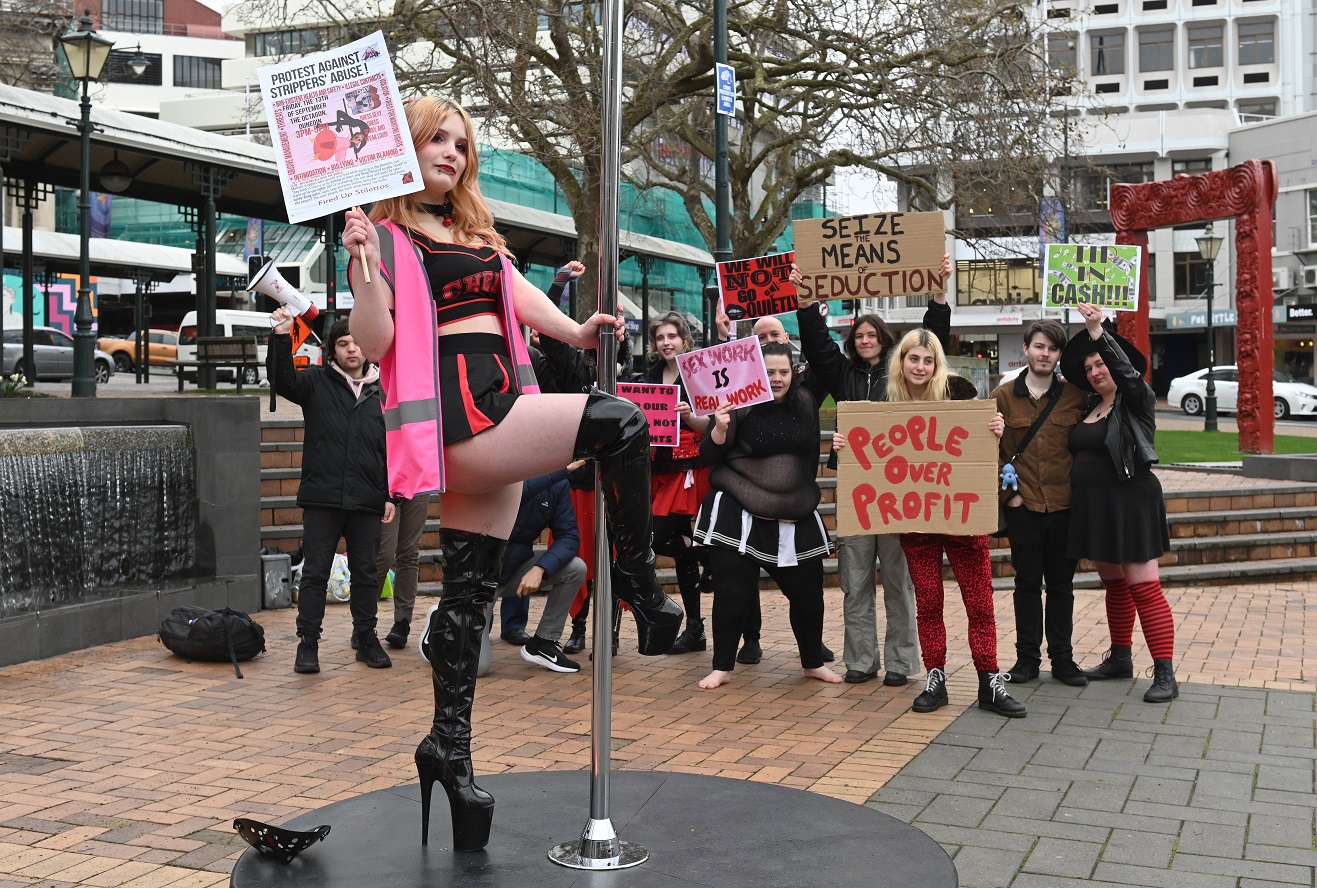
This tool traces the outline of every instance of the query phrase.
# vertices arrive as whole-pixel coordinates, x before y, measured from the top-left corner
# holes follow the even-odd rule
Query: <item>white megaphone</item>
[[[274,259],[266,262],[249,283],[247,292],[258,292],[271,297],[288,308],[294,316],[301,316],[307,321],[313,320],[318,316],[319,308],[282,277],[276,267]]]

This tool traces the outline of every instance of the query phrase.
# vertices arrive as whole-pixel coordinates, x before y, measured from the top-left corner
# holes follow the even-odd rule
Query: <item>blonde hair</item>
[[[447,196],[453,207],[453,231],[457,242],[477,242],[482,240],[501,253],[511,255],[504,238],[494,227],[494,218],[480,190],[478,154],[474,124],[468,113],[454,100],[435,96],[427,96],[407,102],[406,117],[417,151],[432,140],[448,117],[455,114],[463,121],[468,146],[466,168]],[[405,227],[419,229],[422,211],[418,192],[381,200],[375,203],[369,215],[370,221],[377,222],[387,219]]]
[[[887,376],[887,400],[895,402],[905,402],[919,400],[946,400],[948,392],[948,368],[945,353],[937,336],[923,327],[906,334],[889,357]],[[915,398],[907,386],[903,370],[903,365],[908,353],[916,347],[926,348],[934,356],[934,371],[925,388],[922,398]]]

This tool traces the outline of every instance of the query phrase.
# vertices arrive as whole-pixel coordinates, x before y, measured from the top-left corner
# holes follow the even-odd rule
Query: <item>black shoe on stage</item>
[[[824,644],[822,648],[823,663],[829,663],[834,662],[836,658],[834,652]]]

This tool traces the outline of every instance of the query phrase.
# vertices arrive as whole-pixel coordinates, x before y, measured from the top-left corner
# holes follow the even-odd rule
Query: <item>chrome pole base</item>
[[[619,840],[609,820],[588,820],[579,840],[558,844],[547,853],[552,862],[565,867],[582,870],[622,869],[642,864],[649,859],[649,852],[641,846]]]

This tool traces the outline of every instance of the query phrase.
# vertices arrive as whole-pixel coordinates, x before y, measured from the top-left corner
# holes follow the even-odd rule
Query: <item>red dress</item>
[[[652,508],[653,515],[660,517],[671,515],[696,515],[702,502],[710,489],[708,478],[710,470],[708,466],[659,474],[654,472],[651,482],[653,503]],[[682,426],[680,430],[679,442],[677,448],[653,448],[652,451],[667,451],[665,462],[699,459],[702,435]]]

